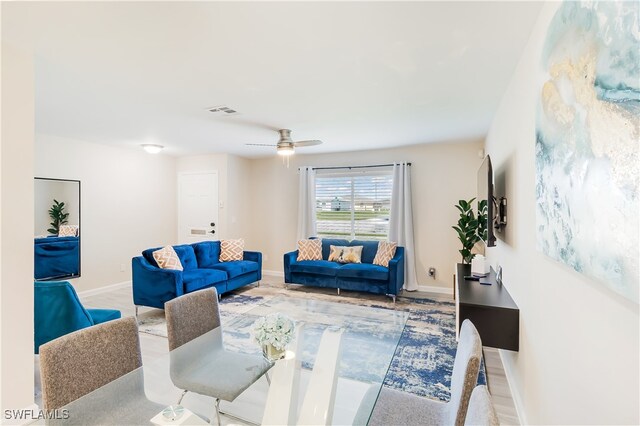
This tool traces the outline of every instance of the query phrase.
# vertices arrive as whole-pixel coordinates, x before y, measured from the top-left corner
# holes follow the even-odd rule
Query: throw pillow
[[[221,240],[221,250],[219,260],[221,262],[235,261],[239,261],[243,260],[244,244],[244,239],[237,239],[233,240]]]
[[[361,258],[363,246],[336,246],[330,245],[330,252],[328,260],[333,261],[340,263],[361,263]]]
[[[322,246],[321,239],[308,239],[304,240],[298,240],[298,252],[297,261],[308,260],[322,260]]]
[[[183,267],[177,254],[172,246],[166,246],[161,249],[157,250],[153,252],[153,256],[156,262],[160,268],[165,269],[177,270],[182,271]]]
[[[375,257],[373,261],[373,264],[381,266],[388,267],[390,261],[395,255],[397,244],[396,242],[392,242],[380,241],[378,245],[378,249]]]
[[[78,225],[61,225],[59,226],[59,230],[58,237],[74,236],[74,237],[78,235],[78,229],[79,229]]]

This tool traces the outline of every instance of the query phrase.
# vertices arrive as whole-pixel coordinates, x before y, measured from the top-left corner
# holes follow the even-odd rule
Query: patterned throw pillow
[[[219,258],[219,262],[238,261],[243,260],[244,244],[244,239],[236,239],[234,240],[221,240],[221,250]]]
[[[336,246],[330,245],[330,254],[328,260],[333,261],[340,263],[361,263],[361,257],[363,246]]]
[[[79,226],[77,225],[60,225],[59,227],[59,231],[58,236],[60,237],[75,236],[73,237],[78,236],[78,232]]]
[[[388,268],[389,262],[395,255],[397,244],[396,242],[392,242],[380,241],[378,245],[378,249],[375,257],[373,261],[373,264],[386,267]]]
[[[160,268],[165,269],[177,270],[182,271],[183,267],[177,254],[172,246],[166,246],[161,249],[157,250],[153,252],[153,256],[155,260]]]
[[[321,239],[308,239],[304,240],[298,240],[298,252],[297,261],[308,260],[322,260],[322,246]]]

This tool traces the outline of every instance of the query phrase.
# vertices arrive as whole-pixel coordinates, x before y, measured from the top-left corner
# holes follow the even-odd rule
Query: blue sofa
[[[47,281],[49,282],[35,281],[34,286],[34,346],[35,354],[38,354],[40,345],[75,331],[121,317],[121,311],[108,309],[85,309],[81,303],[72,285],[68,282]]]
[[[387,295],[395,299],[402,289],[404,282],[404,247],[398,247],[395,256],[390,262],[388,268],[373,264],[378,246],[378,241],[355,240],[351,241],[340,239],[322,239],[322,260],[313,260],[297,261],[298,250],[284,254],[284,267],[285,283],[292,283],[305,285],[338,289],[355,290]],[[328,261],[331,245],[340,246],[363,246],[361,264],[344,264]]]
[[[242,286],[261,281],[262,275],[262,256],[261,252],[244,251],[243,261],[220,262],[220,241],[207,241],[198,243],[172,246],[180,259],[184,271],[179,271],[159,268],[152,254],[161,247],[144,250],[141,256],[132,258],[132,280],[134,305],[139,306],[146,306],[164,309],[164,303],[175,298],[187,293],[206,288],[215,287],[219,295],[236,289]]]
[[[62,237],[50,236],[52,237],[38,238],[34,238],[34,279],[48,279],[78,276],[80,272],[80,268],[79,261],[80,257],[79,246],[79,237]]]

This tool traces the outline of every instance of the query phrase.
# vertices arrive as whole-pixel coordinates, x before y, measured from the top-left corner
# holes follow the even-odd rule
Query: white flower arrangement
[[[279,350],[284,350],[287,344],[289,344],[293,338],[295,324],[292,319],[280,313],[275,313],[258,319],[253,326],[253,331],[254,339],[262,346],[270,344],[275,348]]]

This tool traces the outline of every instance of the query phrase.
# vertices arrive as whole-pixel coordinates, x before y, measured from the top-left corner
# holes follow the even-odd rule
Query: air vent
[[[209,112],[217,114],[226,115],[234,115],[239,113],[235,110],[227,106],[223,105],[222,105],[220,106],[213,107],[208,109]]]

